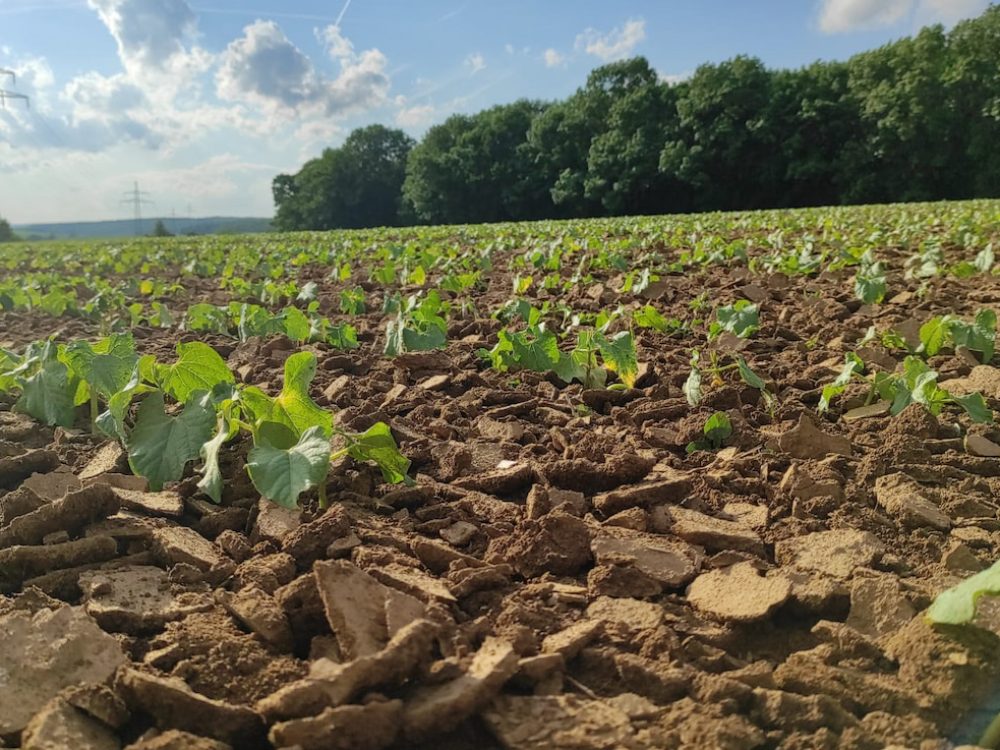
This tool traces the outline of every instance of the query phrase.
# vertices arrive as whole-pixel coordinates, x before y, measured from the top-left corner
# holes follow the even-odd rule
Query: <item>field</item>
[[[109,749],[426,748],[942,749],[979,740],[1000,708],[1000,610],[985,604],[970,625],[977,592],[1000,587],[987,572],[925,613],[940,594],[996,562],[999,549],[1000,370],[993,366],[999,293],[1000,201],[971,202],[304,234],[11,244],[0,255],[0,747]]]

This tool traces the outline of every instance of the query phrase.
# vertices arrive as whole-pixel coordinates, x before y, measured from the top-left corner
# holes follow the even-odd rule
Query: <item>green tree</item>
[[[400,223],[401,193],[408,154],[414,143],[404,132],[379,125],[372,125],[352,132],[340,148],[326,149],[320,157],[309,161],[294,175],[278,175],[272,183],[272,192],[276,207],[275,226],[282,230],[308,229],[319,230],[396,225]]]
[[[10,224],[6,219],[0,218],[0,242],[8,242],[19,241],[20,237],[14,233]]]
[[[423,140],[410,154],[403,194],[421,219],[434,223],[483,222],[545,217],[552,213],[546,186],[532,160],[532,154],[525,144],[533,120],[544,108],[543,103],[521,100],[511,104],[497,106],[473,115],[454,115],[441,124],[430,128]]]
[[[695,208],[706,209],[756,208],[774,205],[780,168],[773,155],[780,137],[771,127],[767,116],[771,93],[771,77],[759,59],[738,56],[719,65],[701,65],[689,81],[679,87],[677,105],[679,119],[678,136],[664,145],[660,158],[660,169],[688,184],[696,193]]]
[[[152,231],[150,236],[157,237],[170,237],[175,235],[168,230],[162,220],[157,220]]]

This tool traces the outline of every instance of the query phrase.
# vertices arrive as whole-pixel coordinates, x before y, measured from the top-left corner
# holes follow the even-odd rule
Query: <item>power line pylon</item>
[[[141,235],[142,205],[155,205],[154,201],[147,198],[149,192],[140,190],[136,181],[132,190],[124,193],[124,197],[121,202],[123,204],[130,204],[133,206],[135,227],[135,236]]]
[[[0,87],[0,107],[6,108],[8,98],[9,99],[25,101],[26,107],[30,108],[30,98],[26,95],[17,93],[17,92]],[[0,68],[0,78],[5,76],[11,79],[12,86],[16,86],[16,73],[12,70]]]

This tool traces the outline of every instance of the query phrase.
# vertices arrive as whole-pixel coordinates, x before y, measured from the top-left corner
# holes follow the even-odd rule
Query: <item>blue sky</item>
[[[292,171],[327,146],[337,146],[354,127],[375,122],[401,127],[415,137],[454,112],[469,112],[522,97],[563,98],[582,84],[592,67],[631,55],[643,54],[666,80],[680,80],[703,62],[717,62],[738,54],[756,55],[771,67],[797,67],[819,59],[840,59],[911,33],[926,23],[951,23],[980,14],[989,0],[717,0],[592,2],[588,0],[334,0],[0,0],[0,67],[17,72],[16,85],[6,76],[2,86],[30,95],[31,109],[14,100],[0,111],[0,214],[15,223],[129,217],[120,197],[136,180],[155,202],[155,215],[271,215],[270,179],[280,171]]]

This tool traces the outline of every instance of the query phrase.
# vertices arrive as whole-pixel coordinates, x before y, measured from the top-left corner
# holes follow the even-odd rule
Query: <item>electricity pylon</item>
[[[0,107],[6,108],[8,99],[25,101],[26,106],[30,108],[30,100],[28,96],[17,92],[0,87]],[[5,76],[10,77],[13,86],[16,86],[16,73],[12,70],[0,68],[0,78]]]
[[[136,180],[133,189],[124,193],[125,196],[120,203],[126,204],[127,203],[133,205],[135,226],[135,236],[141,235],[142,205],[154,205],[154,202],[145,197],[150,194],[146,191],[141,191]]]

